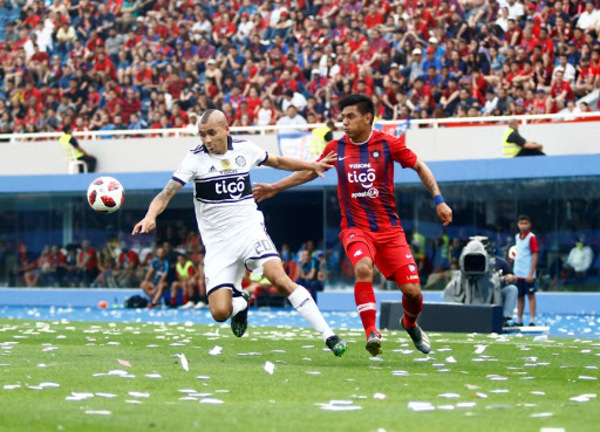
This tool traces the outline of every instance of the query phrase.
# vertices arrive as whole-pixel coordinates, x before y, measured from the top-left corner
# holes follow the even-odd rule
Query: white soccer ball
[[[111,213],[117,211],[122,206],[124,199],[124,190],[119,181],[111,177],[104,176],[96,179],[89,186],[87,193],[88,202],[94,211],[101,213]]]

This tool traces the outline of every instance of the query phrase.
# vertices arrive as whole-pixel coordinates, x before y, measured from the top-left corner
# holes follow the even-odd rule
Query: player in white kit
[[[309,292],[303,287],[293,282],[286,274],[277,251],[265,228],[263,214],[258,209],[252,194],[249,169],[261,165],[291,171],[311,170],[322,176],[331,166],[337,155],[332,154],[318,162],[306,162],[291,158],[268,154],[265,150],[245,139],[235,140],[231,138],[225,115],[220,110],[207,110],[201,117],[198,127],[202,144],[190,150],[164,189],[153,199],[145,216],[133,229],[133,234],[150,232],[156,225],[156,217],[162,213],[174,195],[189,181],[194,181],[194,204],[197,222],[206,249],[205,262],[206,289],[212,316],[219,323],[231,318],[231,326],[234,334],[240,338],[247,328],[248,294],[240,288],[245,269],[262,273],[280,293],[286,296],[292,305],[322,336],[327,345],[336,356],[340,356],[347,350],[347,343],[334,334],[326,322]]]

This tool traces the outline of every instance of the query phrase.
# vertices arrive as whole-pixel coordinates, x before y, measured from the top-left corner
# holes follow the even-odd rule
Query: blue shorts
[[[524,279],[519,279],[516,281],[516,285],[518,289],[518,296],[521,297],[525,296],[527,294],[532,294],[536,292],[537,290],[536,282],[528,282]]]

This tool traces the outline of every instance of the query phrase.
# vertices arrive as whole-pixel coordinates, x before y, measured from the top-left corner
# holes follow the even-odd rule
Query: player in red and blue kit
[[[452,210],[444,201],[434,176],[429,169],[405,144],[405,136],[398,138],[373,130],[374,108],[370,98],[364,95],[351,95],[339,103],[342,114],[344,135],[341,139],[329,142],[321,157],[337,152],[338,194],[342,217],[340,237],[348,257],[353,264],[355,275],[355,300],[367,338],[366,349],[373,355],[381,354],[381,336],[376,327],[376,301],[373,289],[373,269],[375,264],[386,278],[396,282],[403,294],[404,314],[400,321],[401,326],[407,330],[417,348],[425,354],[431,350],[429,339],[416,322],[423,305],[423,299],[416,265],[396,211],[394,192],[394,162],[398,162],[404,168],[413,168],[433,197],[438,215],[445,226],[452,222]],[[285,189],[307,182],[317,177],[303,170],[271,185],[257,184],[253,191],[258,202],[266,199]]]

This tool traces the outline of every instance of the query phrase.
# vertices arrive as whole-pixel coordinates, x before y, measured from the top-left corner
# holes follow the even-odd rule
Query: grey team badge
[[[244,167],[246,165],[246,161],[244,157],[240,155],[241,156],[236,157],[235,161],[238,166],[240,167]]]

